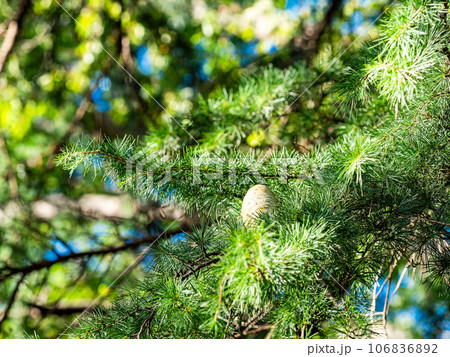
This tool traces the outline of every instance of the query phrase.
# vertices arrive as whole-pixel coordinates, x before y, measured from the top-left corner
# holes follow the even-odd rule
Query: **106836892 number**
[[[382,353],[400,353],[398,354],[411,353],[438,354],[437,348],[437,344],[410,343],[405,344],[401,343],[400,344],[396,343],[392,344],[386,343],[388,344],[379,343],[373,344],[375,343],[369,343],[369,354]]]

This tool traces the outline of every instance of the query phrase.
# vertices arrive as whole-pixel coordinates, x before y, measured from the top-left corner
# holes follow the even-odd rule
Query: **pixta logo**
[[[343,355],[347,355],[351,353],[351,346],[346,345],[342,344],[340,346],[336,346],[327,344],[324,345],[316,344],[315,345],[311,345],[307,347],[307,355],[324,354],[336,354],[340,356]]]

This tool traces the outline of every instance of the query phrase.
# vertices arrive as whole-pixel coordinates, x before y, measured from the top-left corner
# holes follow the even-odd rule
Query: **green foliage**
[[[416,103],[421,103],[428,99],[430,90],[436,93],[449,90],[447,57],[445,52],[448,48],[448,27],[446,18],[449,14],[444,2],[424,1],[403,1],[396,7],[396,11],[385,17],[381,26],[382,35],[376,42],[368,44],[366,48],[348,70],[347,74],[336,87],[336,91],[342,94],[343,105],[347,108],[352,106],[356,102],[363,103],[371,99],[373,91],[385,98],[393,105],[400,105],[406,108],[411,108]]]
[[[167,1],[92,0],[60,2],[82,27],[78,26],[55,1],[39,0],[0,0],[0,44],[2,48],[0,82],[0,251],[0,337],[40,336],[46,338],[56,337],[91,303],[105,304],[116,296],[115,290],[108,288],[141,251],[142,246],[151,241],[150,231],[157,236],[170,226],[167,236],[180,231],[181,223],[172,216],[166,219],[150,218],[147,212],[159,210],[160,203],[132,199],[127,195],[118,193],[112,181],[103,182],[93,174],[82,179],[82,168],[74,170],[71,177],[61,169],[53,167],[55,156],[71,137],[85,133],[86,137],[140,135],[148,131],[161,146],[178,149],[190,139],[175,123],[173,141],[168,140],[172,130],[169,116],[148,94],[152,95],[171,114],[182,119],[187,116],[198,93],[209,93],[226,84],[235,84],[243,74],[252,73],[256,68],[241,68],[241,60],[251,62],[266,55],[273,43],[284,50],[282,58],[288,58],[291,51],[290,40],[297,35],[297,27],[305,20],[288,18],[286,11],[270,1],[217,2]],[[120,286],[124,279],[134,280],[143,275],[142,264],[138,264],[115,283]],[[23,13],[18,19],[18,31],[6,56],[4,50],[10,42],[10,32],[23,5]],[[240,48],[249,42],[258,43],[254,55],[245,57]],[[100,47],[96,40],[144,87],[139,87],[119,65]],[[119,151],[120,155],[126,155],[126,147],[123,152],[111,142],[112,147],[102,153]],[[263,16],[266,20],[263,33],[255,20]],[[143,71],[141,56],[146,47],[147,68]],[[99,169],[102,161],[93,153],[90,159]],[[249,13],[245,26],[240,26],[245,13]],[[116,252],[104,253],[111,248],[125,248]],[[134,240],[143,236],[145,240],[138,244]],[[283,22],[283,31],[278,31],[279,21]],[[22,270],[28,271],[23,278]]]
[[[339,110],[353,109],[369,123],[373,112],[356,108],[379,98],[394,109],[386,112],[388,118],[369,129],[355,129],[328,146],[301,153],[288,148],[260,152],[232,148],[241,143],[246,131],[276,121],[286,105],[300,89],[300,82],[310,76],[302,65],[282,71],[270,67],[263,69],[258,76],[245,79],[236,90],[225,91],[207,100],[201,99],[191,115],[195,135],[203,145],[196,147],[195,143],[179,151],[155,151],[150,138],[139,145],[129,140],[114,144],[110,141],[80,142],[65,149],[58,162],[71,170],[82,161],[87,166],[94,158],[101,158],[106,175],[113,174],[122,188],[153,199],[169,199],[191,212],[199,213],[209,228],[203,228],[211,248],[206,249],[195,242],[200,231],[195,231],[181,242],[159,242],[152,257],[151,271],[140,286],[123,297],[127,307],[121,303],[106,311],[88,316],[72,334],[84,337],[140,336],[153,337],[242,337],[251,334],[279,337],[369,337],[376,323],[369,301],[371,287],[381,273],[399,259],[422,266],[425,281],[436,286],[443,293],[447,292],[450,275],[448,240],[444,222],[450,221],[448,180],[449,142],[448,60],[443,51],[449,44],[448,19],[443,3],[434,1],[410,1],[397,6],[384,21],[380,38],[364,49],[334,87],[333,92],[344,104]],[[264,183],[272,189],[280,202],[273,213],[261,215],[259,226],[250,228],[242,226],[239,214],[241,200],[247,189],[257,183]],[[133,153],[145,158],[140,165],[144,175],[130,174],[123,165]],[[204,174],[219,174],[213,178],[205,176],[195,185],[195,169]],[[124,323],[107,325],[109,320],[124,317]],[[129,319],[123,311],[137,305]],[[164,180],[169,167],[171,176]]]
[[[449,16],[446,1],[413,0],[395,4],[383,18],[382,26],[371,28],[372,41],[347,47],[357,34],[344,35],[340,28],[357,9],[367,18],[377,17],[385,1],[374,1],[364,9],[348,1],[324,30],[316,57],[292,64],[309,23],[322,20],[322,9],[293,21],[279,1],[155,1],[141,2],[98,0],[67,2],[64,6],[146,89],[139,87],[104,51],[53,2],[35,0],[31,3],[0,79],[0,269],[1,337],[35,336],[97,338],[365,338],[375,335],[384,314],[372,304],[374,283],[407,262],[419,277],[409,292],[393,302],[389,314],[414,302],[431,317],[432,332],[412,331],[415,336],[442,336],[444,313],[439,312],[450,282],[449,223]],[[256,226],[246,227],[240,217],[242,198],[255,183],[269,185],[279,202],[270,212],[259,215]],[[155,219],[150,212],[176,205],[194,217]],[[0,5],[0,36],[19,5],[19,0]],[[143,71],[138,60],[144,47],[151,60],[150,76]],[[111,105],[105,112],[99,108],[97,86],[105,89],[101,97]],[[255,55],[249,60],[240,50],[255,43]],[[88,210],[88,198],[105,210]],[[124,201],[119,213],[110,202]],[[82,132],[87,134],[66,144],[67,139]],[[116,192],[115,187],[134,196],[134,200]],[[268,54],[272,42],[278,46],[276,53]],[[78,315],[94,302],[95,310]],[[168,110],[163,112],[146,91]],[[113,289],[128,280],[128,289]],[[261,18],[268,33],[260,33]],[[80,318],[66,331],[75,316]]]

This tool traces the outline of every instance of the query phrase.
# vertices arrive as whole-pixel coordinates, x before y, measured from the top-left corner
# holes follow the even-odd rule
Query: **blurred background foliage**
[[[178,143],[158,140],[179,129],[171,116],[185,126],[201,123],[201,112],[226,103],[227,89],[267,65],[282,69],[300,62],[299,77],[286,78],[295,82],[299,91],[291,94],[289,103],[305,90],[305,94],[289,110],[292,118],[283,139],[301,151],[318,144],[323,145],[353,127],[375,124],[358,122],[358,117],[336,113],[336,99],[328,90],[331,82],[362,41],[377,38],[377,18],[390,3],[386,0],[244,0],[240,1],[190,0],[65,0],[60,5],[54,0],[0,0],[0,336],[6,338],[27,336],[56,337],[84,310],[108,304],[117,294],[117,289],[132,284],[143,275],[149,258],[135,258],[170,223],[178,221],[165,235],[175,238],[194,225],[197,218],[186,216],[175,207],[159,202],[144,202],[119,192],[112,181],[103,182],[98,178],[82,179],[83,168],[79,168],[72,177],[53,164],[55,156],[67,141],[83,133],[93,137],[140,136],[147,134],[154,138],[155,145],[175,147]],[[450,337],[449,302],[413,282],[421,277],[406,275],[391,306],[390,329],[393,337]],[[238,112],[231,124],[250,128],[247,137],[235,139],[245,147],[276,146],[281,123],[262,136],[263,128],[252,128],[250,123],[240,122]],[[202,145],[210,147],[224,135],[233,135],[233,129],[222,128],[205,136]],[[375,118],[384,114],[383,103],[377,103],[372,109]],[[259,104],[248,98],[244,108]]]

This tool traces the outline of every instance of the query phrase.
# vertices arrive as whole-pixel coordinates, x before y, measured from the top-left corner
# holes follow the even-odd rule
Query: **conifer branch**
[[[413,0],[393,8],[381,27],[380,39],[368,45],[356,56],[330,92],[323,87],[312,89],[311,97],[324,95],[320,106],[341,102],[340,111],[358,124],[326,146],[308,149],[302,154],[290,149],[286,132],[297,129],[296,123],[302,123],[303,105],[284,115],[282,126],[273,120],[310,80],[310,73],[302,63],[284,71],[270,67],[244,80],[235,88],[200,100],[183,122],[201,144],[196,147],[181,130],[169,127],[152,131],[141,143],[129,137],[121,140],[81,140],[70,145],[59,156],[58,163],[71,172],[80,164],[114,179],[122,189],[143,198],[174,203],[189,212],[197,213],[201,223],[178,240],[164,240],[152,249],[151,270],[143,280],[110,309],[85,319],[74,333],[80,336],[120,336],[153,338],[214,337],[240,338],[265,331],[269,337],[369,337],[373,331],[375,303],[382,291],[394,281],[398,262],[405,259],[409,267],[420,261],[423,266],[424,281],[446,292],[450,281],[450,256],[447,249],[449,213],[448,209],[449,151],[449,62],[442,50],[448,47],[449,34],[444,28],[443,1]],[[242,201],[248,189],[257,183],[269,186],[279,202],[259,217],[255,227],[245,227],[240,216]],[[254,131],[272,124],[276,129],[254,149],[243,145]],[[385,295],[382,319],[385,326],[393,293]],[[385,273],[386,278],[378,291],[373,285]],[[281,150],[268,150],[269,145],[281,146]],[[130,319],[129,311],[137,311]]]
[[[7,265],[2,268],[3,272],[0,276],[0,283],[12,276],[20,273],[26,275],[37,270],[48,268],[56,264],[87,257],[105,255],[119,252],[121,251],[135,248],[141,245],[155,242],[158,238],[158,236],[150,235],[141,239],[135,239],[118,246],[99,249],[81,252],[73,252],[67,255],[61,256],[54,260],[42,260],[23,267],[12,267]]]

